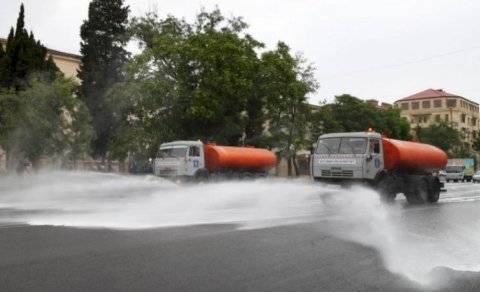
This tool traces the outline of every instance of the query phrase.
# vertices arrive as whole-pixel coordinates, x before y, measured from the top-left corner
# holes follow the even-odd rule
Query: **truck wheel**
[[[422,204],[426,202],[428,200],[429,194],[428,182],[424,179],[420,179],[416,184],[414,189],[410,191],[405,194],[406,196],[407,202],[410,204]]]
[[[208,182],[209,179],[208,172],[204,170],[199,170],[195,175],[195,182],[200,184],[203,183]]]
[[[392,202],[394,201],[396,197],[396,193],[394,189],[395,179],[388,175],[386,175],[381,178],[380,179],[377,185],[377,189],[380,194],[382,200],[386,202]]]
[[[241,172],[240,179],[243,180],[252,180],[253,176],[251,173],[247,172],[243,172],[242,174]]]
[[[436,177],[432,177],[429,181],[429,187],[428,198],[428,202],[432,203],[436,203],[439,200],[441,187],[440,186],[440,182],[438,178]]]

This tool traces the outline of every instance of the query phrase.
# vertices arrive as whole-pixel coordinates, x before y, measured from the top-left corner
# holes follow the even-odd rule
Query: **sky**
[[[309,97],[310,103],[317,104],[322,101],[332,102],[336,95],[349,94],[362,99],[375,99],[381,102],[392,103],[397,100],[427,89],[441,89],[480,103],[480,16],[480,1],[470,0],[255,0],[125,0],[125,4],[130,6],[130,16],[140,16],[154,9],[163,17],[169,14],[192,23],[203,7],[209,12],[217,6],[225,16],[243,17],[244,21],[249,24],[248,33],[265,44],[267,49],[274,50],[278,41],[287,43],[294,54],[301,53],[305,59],[315,67],[315,77],[321,87]],[[21,2],[25,5],[25,25],[43,45],[51,49],[78,54],[80,47],[80,26],[88,17],[88,0],[0,0],[0,37],[6,38],[11,27],[15,25]]]

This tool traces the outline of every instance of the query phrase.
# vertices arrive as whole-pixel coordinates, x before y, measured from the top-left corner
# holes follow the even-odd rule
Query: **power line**
[[[382,66],[374,67],[370,69],[361,70],[353,71],[346,73],[342,73],[320,76],[318,78],[325,78],[341,76],[350,75],[361,73],[365,73],[375,71],[384,70],[392,68],[404,66],[413,64],[425,62],[433,59],[437,59],[442,58],[447,56],[459,54],[480,49],[480,46],[475,46],[468,48],[436,55],[434,55],[415,60],[399,63],[386,65]]]

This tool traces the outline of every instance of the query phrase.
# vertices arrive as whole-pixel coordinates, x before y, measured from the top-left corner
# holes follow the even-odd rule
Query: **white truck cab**
[[[379,172],[384,169],[383,147],[380,134],[373,132],[353,132],[351,133],[338,133],[326,134],[319,137],[312,161],[312,176],[317,181],[334,181],[357,180],[374,180]]]
[[[199,170],[205,170],[205,161],[203,145],[202,141],[176,141],[172,142],[166,143],[160,145],[155,161],[154,168],[154,174],[161,177],[178,179],[185,178],[191,178],[199,174]]]

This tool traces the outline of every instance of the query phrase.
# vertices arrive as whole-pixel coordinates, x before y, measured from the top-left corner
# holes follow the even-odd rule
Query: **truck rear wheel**
[[[439,179],[437,178],[439,177],[433,177],[429,178],[429,187],[428,198],[428,202],[432,203],[436,203],[439,200],[441,188]]]
[[[427,180],[422,178],[415,182],[414,188],[413,189],[408,191],[405,195],[408,203],[413,204],[422,204],[426,202],[429,198],[429,185]]]

